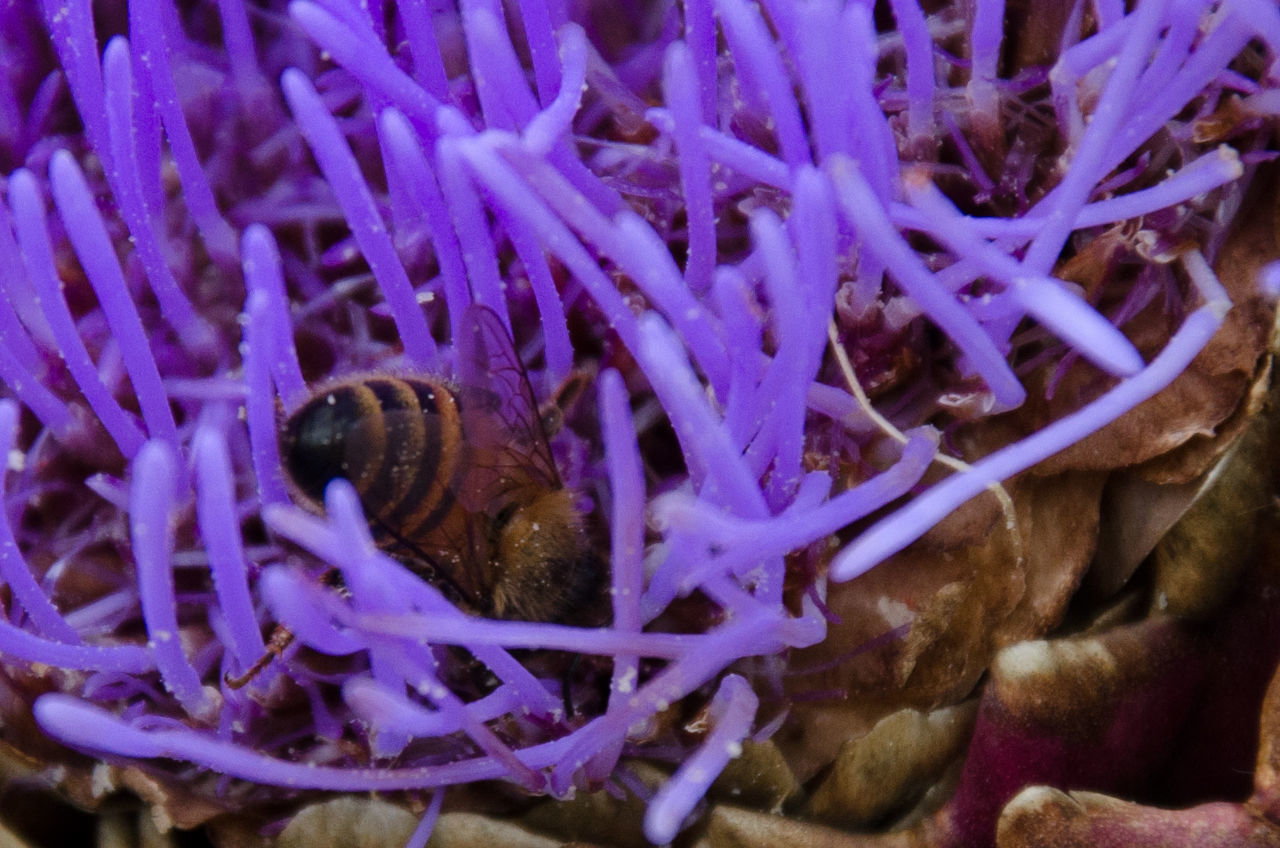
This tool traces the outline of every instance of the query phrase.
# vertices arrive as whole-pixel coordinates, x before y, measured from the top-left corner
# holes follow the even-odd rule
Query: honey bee
[[[600,592],[603,567],[590,541],[573,493],[563,485],[548,443],[544,419],[554,420],[554,410],[540,414],[527,374],[500,319],[489,309],[473,305],[466,314],[463,337],[456,341],[457,381],[431,376],[364,374],[325,385],[283,420],[279,435],[280,455],[294,500],[307,509],[321,514],[326,486],[337,477],[349,480],[357,492],[375,542],[471,613],[500,619],[557,622],[578,618]],[[229,685],[243,686],[290,642],[277,631],[263,660]]]

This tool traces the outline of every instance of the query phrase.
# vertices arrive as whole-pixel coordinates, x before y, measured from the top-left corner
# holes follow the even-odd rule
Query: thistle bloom
[[[1101,428],[1167,386],[1209,341],[1232,304],[1211,266],[1256,164],[1272,157],[1265,121],[1276,111],[1280,13],[1266,0],[1077,3],[1043,43],[1006,44],[1001,0],[925,9],[897,0],[886,32],[863,3],[718,0],[647,4],[464,0],[455,8],[326,0],[261,4],[48,0],[1,9],[0,154],[9,173],[0,210],[0,438],[9,459],[0,524],[0,575],[9,588],[0,639],[10,690],[8,718],[31,708],[42,732],[67,747],[146,772],[226,809],[246,809],[300,791],[434,790],[497,778],[539,794],[628,785],[626,759],[651,756],[677,764],[648,807],[646,836],[670,841],[744,738],[767,736],[781,711],[780,656],[824,639],[826,582],[851,580],[907,546],[964,502]],[[477,620],[375,545],[353,488],[335,481],[320,518],[291,503],[276,446],[276,417],[329,377],[371,370],[448,374],[464,311],[473,302],[490,307],[511,330],[540,397],[590,361],[600,365],[598,392],[552,441],[561,474],[587,507],[609,561],[608,627]],[[947,460],[946,429],[1024,405],[1034,367],[1089,368],[1094,391],[1078,408],[925,486],[924,473]],[[1103,285],[1064,279],[1060,264],[1104,233],[1124,233]],[[1125,324],[1161,297],[1172,329],[1157,350],[1138,350]],[[299,645],[240,690],[224,682],[253,665],[277,622]],[[669,719],[682,700],[705,712],[707,729],[691,744]],[[536,659],[553,651],[585,657],[586,672],[554,679]],[[467,685],[460,648],[492,679]]]

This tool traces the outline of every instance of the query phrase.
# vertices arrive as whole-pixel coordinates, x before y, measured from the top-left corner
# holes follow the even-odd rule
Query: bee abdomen
[[[456,397],[446,386],[421,380],[409,382],[415,392],[419,406],[433,413],[423,417],[427,442],[432,446],[415,466],[414,477],[407,492],[393,504],[389,503],[378,514],[385,524],[411,540],[420,539],[438,526],[456,504],[454,491],[465,462],[465,445],[463,441]]]
[[[405,526],[405,517],[436,509],[449,495],[449,482],[457,463],[458,419],[451,392],[443,386],[427,380],[374,377],[341,384],[312,398],[288,419],[282,434],[281,443],[284,463],[296,488],[316,505],[322,504],[326,485],[335,478],[347,478],[355,487],[376,534],[389,530],[397,535]]]
[[[322,503],[326,486],[334,478],[342,477],[351,480],[359,489],[361,477],[366,477],[374,456],[380,466],[384,442],[373,427],[364,438],[352,439],[352,430],[372,416],[380,416],[376,398],[361,385],[343,385],[313,397],[287,420],[281,434],[282,459],[291,480],[301,494],[314,503]],[[363,449],[353,466],[350,448],[355,441],[363,443]]]

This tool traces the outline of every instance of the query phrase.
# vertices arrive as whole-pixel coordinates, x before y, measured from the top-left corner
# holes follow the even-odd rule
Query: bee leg
[[[564,418],[562,409],[551,400],[540,405],[538,410],[539,418],[543,431],[548,439],[554,436],[563,428]]]
[[[238,690],[242,688],[260,674],[272,661],[280,656],[290,645],[294,640],[294,633],[281,625],[277,625],[273,632],[262,656],[248,669],[241,675],[233,677],[229,674],[224,675],[224,681],[229,688]]]
[[[557,388],[550,399],[540,405],[538,411],[543,430],[548,438],[555,436],[563,426],[566,415],[570,413],[595,378],[595,369],[582,368],[575,371],[566,377]]]
[[[581,663],[583,654],[574,654],[571,659],[569,665],[561,679],[562,696],[566,719],[573,719],[576,714],[573,703],[571,687],[573,677]]]

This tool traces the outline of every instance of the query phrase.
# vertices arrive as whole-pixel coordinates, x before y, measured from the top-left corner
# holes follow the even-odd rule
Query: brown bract
[[[830,586],[827,603],[839,618],[822,644],[792,655],[787,689],[797,703],[775,740],[811,796],[801,815],[849,828],[909,826],[910,837],[854,837],[829,844],[994,845],[1001,809],[1025,787],[1038,784],[1163,799],[1203,815],[1132,814],[1162,834],[1181,826],[1271,843],[1267,825],[1253,831],[1264,797],[1280,809],[1280,793],[1259,795],[1250,809],[1220,809],[1208,787],[1235,787],[1254,749],[1261,689],[1280,656],[1280,636],[1265,608],[1278,591],[1267,562],[1275,561],[1273,524],[1275,418],[1270,354],[1274,309],[1257,291],[1257,271],[1279,253],[1272,204],[1263,201],[1221,248],[1215,267],[1235,304],[1223,327],[1189,369],[1164,391],[1090,437],[1005,484],[1015,522],[992,495],[975,498],[906,550],[848,584]],[[1032,398],[1021,410],[952,431],[949,442],[970,462],[1090,402],[1115,383],[1087,363],[1077,362],[1043,399],[1051,368],[1030,379]],[[801,844],[804,838],[745,811],[719,809],[709,818],[713,844]],[[1123,328],[1148,360],[1164,346],[1177,325],[1159,296]],[[1101,238],[1062,271],[1091,292],[1104,284],[1125,244]],[[967,753],[925,730],[977,690],[982,702]],[[1063,814],[1090,821],[1095,806],[1062,796],[1039,797],[1048,833]],[[1033,807],[1009,807],[1010,822],[1029,822]],[[1027,828],[1002,825],[1000,847]],[[1277,768],[1259,763],[1259,779],[1275,784]],[[912,819],[939,792],[933,817]],[[818,845],[834,835],[806,830]],[[1099,822],[1120,815],[1109,805]],[[929,480],[950,473],[935,466]],[[1059,844],[1009,841],[1009,846]]]
[[[1169,387],[1120,418],[1038,465],[1033,472],[1045,476],[1072,469],[1108,470],[1131,467],[1165,456],[1163,462],[1153,464],[1151,477],[1160,482],[1184,481],[1204,472],[1210,459],[1193,450],[1187,455],[1166,456],[1179,449],[1214,440],[1221,428],[1239,409],[1258,373],[1271,338],[1275,309],[1257,288],[1260,268],[1280,254],[1273,205],[1258,204],[1259,214],[1244,215],[1222,248],[1213,267],[1234,304],[1219,330],[1187,369]],[[1100,379],[1097,370],[1080,362],[1068,372],[1047,403],[1030,402],[1018,415],[1032,431],[1082,406],[1110,387],[1111,381]],[[1148,361],[1165,344],[1173,328],[1162,297],[1157,297],[1123,329]]]
[[[1068,793],[1045,787],[1030,787],[1018,795],[1005,810],[1000,820],[997,840],[1000,848],[1172,848],[1179,846],[1202,848],[1267,848],[1280,845],[1280,828],[1253,815],[1242,806],[1228,803],[1211,803],[1184,810],[1165,810],[1142,806],[1095,793],[1079,792]]]
[[[848,741],[842,746],[830,771],[818,785],[805,809],[806,814],[820,821],[851,828],[862,829],[873,827],[921,797],[965,748],[972,730],[977,704],[972,701],[927,713],[911,709],[901,710],[879,721],[867,735]]]
[[[797,717],[778,739],[803,780],[824,767],[839,744],[864,733],[883,716],[902,707],[930,708],[955,703],[968,696],[985,672],[995,651],[1004,645],[1043,634],[1059,622],[1092,556],[1097,532],[1102,476],[1075,472],[1050,481],[1027,476],[1008,487],[1017,520],[1010,529],[998,507],[987,511],[981,533],[953,521],[953,532],[935,533],[850,583],[831,586],[827,602],[840,621],[831,626],[826,641],[793,657],[791,690],[797,699],[830,693],[841,702],[797,706]],[[856,657],[841,659],[852,650],[904,625],[906,633]]]

